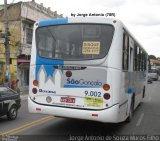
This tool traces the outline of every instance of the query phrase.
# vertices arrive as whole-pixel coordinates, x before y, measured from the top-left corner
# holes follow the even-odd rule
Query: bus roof
[[[59,19],[55,19],[47,20],[39,21],[39,25],[38,25],[39,27],[44,26],[54,25],[59,24],[76,23],[109,23],[113,24],[113,21],[119,21],[121,20],[106,18],[57,18]]]

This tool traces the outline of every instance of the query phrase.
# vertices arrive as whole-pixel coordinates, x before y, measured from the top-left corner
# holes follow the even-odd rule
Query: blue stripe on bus
[[[64,65],[64,61],[62,60],[56,60],[45,58],[39,57],[37,53],[36,58],[36,81],[38,78],[39,71],[41,68],[43,64],[43,66],[46,72],[47,77],[51,76],[52,77],[55,71],[55,70],[54,66],[58,66],[56,65],[63,66]]]
[[[71,85],[64,85],[64,88],[98,88],[100,87],[87,86],[83,86]]]
[[[135,93],[135,89],[133,88],[128,88],[128,94],[132,94]]]
[[[60,19],[55,19],[42,21],[39,22],[39,27],[47,26],[51,25],[62,24],[68,23],[68,18],[58,18]]]

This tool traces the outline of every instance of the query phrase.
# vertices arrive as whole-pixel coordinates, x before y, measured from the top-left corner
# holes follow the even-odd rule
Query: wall
[[[20,25],[21,24],[20,21],[10,21],[9,24],[9,30],[11,34],[10,39],[9,45],[10,49],[10,76],[11,80],[16,79],[17,77],[17,55],[19,51],[20,47],[20,40],[21,35],[20,30],[21,30]],[[6,68],[5,64],[6,60],[5,55],[5,47],[3,41],[5,39],[1,39],[0,42],[0,62],[2,62],[4,63],[2,67],[2,65],[0,66],[2,69],[0,73],[0,84],[5,80],[5,76]],[[0,30],[1,28],[4,32],[4,25],[1,21],[0,23]],[[3,63],[0,63],[1,64]]]
[[[30,3],[24,3],[22,4],[22,8],[21,17],[26,18],[24,19],[29,19],[33,21],[37,21],[41,20],[50,19],[57,16],[56,12],[54,16],[53,12],[49,16],[49,13],[45,12],[44,11],[44,7],[41,6],[33,2],[28,2]]]
[[[8,19],[11,21],[19,21],[21,18],[21,7],[20,9],[21,5],[21,2],[14,4],[14,6],[12,5],[8,6]],[[4,11],[2,10],[0,10],[0,21],[3,22],[4,20]]]

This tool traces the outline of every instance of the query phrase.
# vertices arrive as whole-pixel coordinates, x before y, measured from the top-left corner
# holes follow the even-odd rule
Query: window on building
[[[26,28],[26,43],[28,44],[32,44],[32,40],[33,30],[32,28]]]

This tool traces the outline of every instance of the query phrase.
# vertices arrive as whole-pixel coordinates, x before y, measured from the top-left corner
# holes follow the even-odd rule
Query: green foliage
[[[155,55],[149,55],[148,58],[151,59],[157,59]]]

